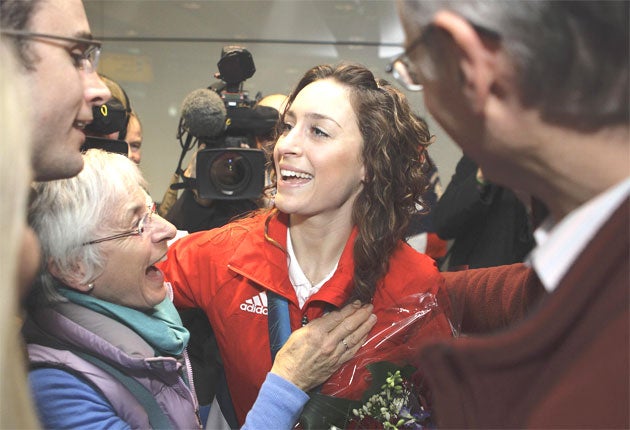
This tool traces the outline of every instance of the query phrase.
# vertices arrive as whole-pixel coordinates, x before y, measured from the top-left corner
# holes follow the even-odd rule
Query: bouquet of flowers
[[[448,299],[440,288],[433,291],[408,296],[401,300],[395,308],[375,309],[379,319],[368,339],[354,357],[346,363],[322,386],[320,391],[313,393],[302,414],[298,425],[305,429],[339,428],[362,429],[417,429],[432,428],[430,406],[427,402],[428,396],[418,361],[419,349],[430,339],[452,337],[456,334],[448,318],[450,307]]]

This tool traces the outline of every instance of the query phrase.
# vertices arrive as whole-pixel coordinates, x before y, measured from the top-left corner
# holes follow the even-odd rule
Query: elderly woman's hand
[[[376,322],[376,316],[372,312],[372,305],[362,305],[358,301],[344,307],[338,311],[331,312],[311,322],[307,325],[293,332],[283,347],[278,353],[271,371],[296,385],[304,391],[308,391],[327,380],[343,363],[352,358],[365,341],[369,332]]]

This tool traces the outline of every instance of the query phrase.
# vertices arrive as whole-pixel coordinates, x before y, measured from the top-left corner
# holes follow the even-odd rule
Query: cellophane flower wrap
[[[448,296],[440,286],[426,292],[410,295],[397,300],[396,306],[385,309],[375,309],[378,321],[367,340],[354,357],[346,363],[325,382],[319,392],[311,393],[311,399],[307,404],[300,420],[299,426],[306,429],[335,428],[352,428],[356,429],[371,428],[430,428],[430,407],[427,403],[428,395],[424,387],[420,364],[418,360],[420,348],[432,339],[452,337],[457,334],[451,323],[451,309]],[[378,402],[398,404],[401,414],[408,413],[409,408],[416,408],[416,414],[422,414],[423,424],[415,424],[419,421],[410,420],[412,425],[401,425],[403,419],[389,412],[383,413],[395,423],[384,424],[384,417],[362,416],[361,411],[374,405],[374,395]],[[395,388],[393,382],[397,370],[399,378]],[[395,390],[401,395],[392,396]]]

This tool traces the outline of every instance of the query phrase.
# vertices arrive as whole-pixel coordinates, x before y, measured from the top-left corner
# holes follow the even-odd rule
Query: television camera
[[[176,184],[172,188],[190,187],[197,190],[201,199],[221,200],[250,199],[261,197],[264,185],[265,169],[265,156],[262,150],[256,148],[256,136],[268,134],[273,130],[278,119],[278,113],[275,109],[255,106],[262,94],[258,93],[255,100],[251,100],[247,91],[243,91],[243,85],[256,71],[251,53],[245,48],[238,46],[225,46],[222,50],[220,59],[217,64],[219,71],[214,76],[220,80],[207,88],[194,91],[187,96],[183,103],[178,136],[183,149],[178,169],[181,175],[181,164],[184,154],[195,144],[205,144],[207,148],[197,152],[196,167],[196,179],[184,178],[184,185]],[[185,142],[181,139],[187,134]]]

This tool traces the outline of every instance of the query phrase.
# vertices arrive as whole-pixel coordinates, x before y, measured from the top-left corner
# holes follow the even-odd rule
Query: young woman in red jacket
[[[404,232],[429,179],[422,174],[420,159],[427,146],[425,126],[413,115],[404,95],[385,81],[377,79],[363,66],[352,64],[316,66],[306,73],[291,94],[282,114],[278,140],[269,148],[273,161],[272,207],[220,228],[190,235],[171,245],[166,262],[160,267],[174,288],[176,306],[183,308],[199,307],[205,311],[215,332],[224,363],[227,381],[238,421],[242,423],[272,365],[273,356],[286,334],[279,327],[294,330],[327,312],[356,299],[373,304],[378,320],[370,335],[376,335],[406,317],[410,309],[416,310],[423,297],[431,296],[442,310],[448,310],[448,303],[442,295],[442,278],[432,259],[415,251],[404,242]],[[445,312],[434,312],[420,330],[402,330],[374,350],[379,359],[405,358],[405,351],[413,351],[421,339],[438,336],[452,336]],[[342,374],[334,375],[323,389],[343,397],[359,398],[367,384],[367,373],[360,349],[355,360],[357,367],[351,382]],[[348,336],[337,348],[353,348],[359,340]]]

